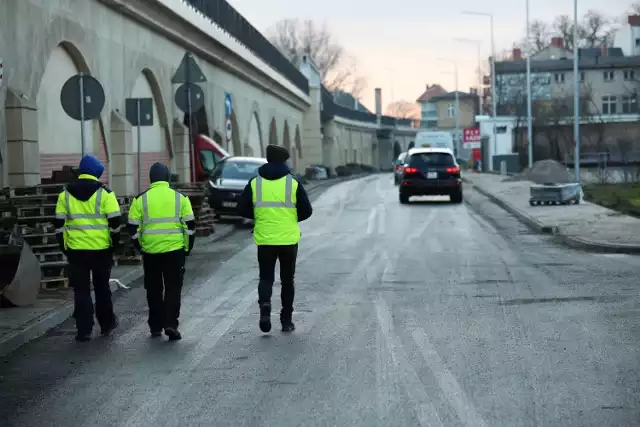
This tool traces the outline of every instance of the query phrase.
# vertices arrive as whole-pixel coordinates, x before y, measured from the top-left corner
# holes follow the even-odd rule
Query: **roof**
[[[606,56],[588,57],[584,55],[579,60],[579,70],[586,70],[609,69],[634,68],[640,67],[640,56]],[[573,71],[573,59],[562,59],[558,60],[531,60],[531,72]],[[526,60],[520,60],[518,61],[510,61],[496,62],[495,66],[497,75],[504,74],[526,73]]]
[[[430,101],[453,100],[455,99],[456,94],[455,90],[454,92],[451,92],[445,93],[441,95],[432,97]],[[467,99],[472,99],[477,100],[478,96],[477,94],[462,92],[458,91],[458,96],[460,100]]]
[[[448,148],[434,147],[415,147],[417,148],[412,148],[408,150],[408,155],[411,155],[419,153],[447,153],[453,155],[453,154],[452,150]]]
[[[371,113],[358,99],[351,94],[346,92],[342,90],[337,90],[333,92],[334,100],[336,104],[353,110],[367,113]],[[357,100],[357,110],[355,110],[356,102]]]
[[[262,164],[267,162],[266,158],[256,157],[235,156],[231,156],[224,159],[227,161],[234,162],[238,161],[242,161],[252,163],[258,163]]]
[[[427,85],[425,92],[415,101],[418,103],[424,103],[430,101],[432,97],[441,95],[447,92],[441,85],[437,84]]]

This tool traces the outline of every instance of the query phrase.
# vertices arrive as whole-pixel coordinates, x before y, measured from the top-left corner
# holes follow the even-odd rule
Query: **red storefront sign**
[[[465,128],[463,131],[463,144],[464,148],[469,149],[480,148],[480,140],[481,142],[480,129],[478,128]]]

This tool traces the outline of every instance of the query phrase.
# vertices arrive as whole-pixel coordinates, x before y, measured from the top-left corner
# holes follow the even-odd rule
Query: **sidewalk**
[[[47,331],[62,323],[72,315],[73,309],[72,293],[68,289],[59,291],[42,291],[34,305],[29,307],[6,308],[0,309],[0,358],[32,340],[44,335]],[[142,267],[124,265],[113,268],[111,279],[118,279],[124,286],[129,286],[142,277]],[[312,200],[321,194],[323,190],[341,182],[361,178],[368,175],[364,174],[309,182],[305,186]],[[196,239],[196,246],[206,246],[224,239],[234,233],[237,229],[234,224],[218,223],[214,234],[210,237]],[[115,294],[121,290],[115,282],[112,285],[112,290]]]
[[[464,173],[462,178],[479,192],[535,230],[555,235],[563,243],[576,248],[600,252],[640,254],[640,220],[588,202],[583,202],[579,205],[539,206],[529,206],[530,187],[533,183],[529,181],[509,181],[508,178],[493,174]]]

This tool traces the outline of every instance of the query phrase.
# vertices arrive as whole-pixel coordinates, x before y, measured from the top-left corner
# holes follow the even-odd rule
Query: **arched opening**
[[[283,138],[283,144],[284,148],[291,152],[291,144],[288,121],[287,123],[286,119],[284,123]]]
[[[135,191],[146,189],[149,184],[149,169],[153,163],[160,162],[171,168],[172,155],[168,135],[167,121],[160,88],[154,75],[150,70],[146,69],[140,73],[134,84],[131,94],[131,98],[153,98],[153,126],[144,126],[139,129],[132,128],[133,176]],[[140,176],[140,186],[138,186],[138,176]],[[140,153],[140,162],[138,162],[138,153]],[[138,172],[138,165],[141,166]]]
[[[408,150],[415,147],[415,142],[413,141],[411,141],[408,146]]]
[[[396,140],[394,144],[393,156],[394,160],[398,157],[401,152],[402,154],[402,149],[400,143]]]
[[[80,51],[71,42],[63,41],[52,50],[50,55],[37,91],[36,100],[36,105],[38,109],[38,125],[40,164],[40,173],[41,179],[49,179],[54,171],[60,170],[65,166],[77,166],[81,157],[83,150],[81,139],[81,125],[85,132],[84,151],[93,154],[105,164],[105,172],[101,178],[103,182],[107,182],[109,176],[106,143],[100,124],[100,119],[81,123],[69,117],[62,108],[60,101],[60,95],[62,87],[69,78],[80,72],[89,73],[88,65]]]
[[[253,112],[251,116],[251,120],[249,125],[249,129],[247,139],[245,146],[247,149],[247,153],[251,152],[252,156],[260,157],[264,156],[264,151],[262,139],[261,124],[257,112]]]
[[[294,141],[298,157],[298,158],[302,159],[303,155],[301,143],[301,137],[300,130],[298,125],[296,125],[295,135],[294,137]]]
[[[270,126],[269,141],[269,145],[278,145],[277,127],[275,119],[273,117]]]
[[[242,156],[243,154],[242,147],[241,138],[237,121],[237,117],[235,111],[236,110],[232,110],[231,115],[231,142],[228,146],[230,147],[231,154],[237,156]]]

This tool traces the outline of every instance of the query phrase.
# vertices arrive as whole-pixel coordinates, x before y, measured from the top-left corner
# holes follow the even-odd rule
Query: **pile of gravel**
[[[531,181],[537,184],[554,183],[558,183],[562,184],[567,183],[572,183],[573,179],[570,173],[566,167],[557,161],[548,159],[536,162],[530,169],[526,169],[520,174],[509,178],[510,181],[520,181],[524,180]]]

